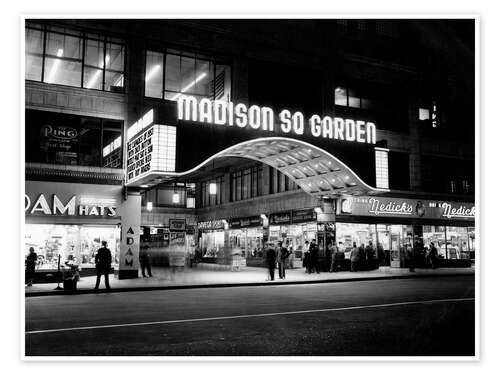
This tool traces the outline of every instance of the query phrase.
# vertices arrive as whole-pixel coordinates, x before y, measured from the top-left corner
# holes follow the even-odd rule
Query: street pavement
[[[457,276],[303,284],[252,286],[142,291],[119,293],[43,296],[26,298],[25,345],[26,356],[112,356],[402,356],[474,356],[474,276]]]

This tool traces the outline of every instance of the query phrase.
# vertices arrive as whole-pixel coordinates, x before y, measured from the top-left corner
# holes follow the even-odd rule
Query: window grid
[[[388,152],[384,150],[376,150],[375,160],[376,162],[376,188],[384,188],[389,189],[389,182],[388,159]]]
[[[125,69],[126,49],[123,43],[115,41],[115,39],[97,35],[91,35],[81,32],[72,31],[41,25],[37,26],[33,25],[27,25],[25,29],[26,37],[29,38],[30,34],[37,31],[41,33],[42,45],[42,51],[33,52],[26,48],[25,55],[26,61],[30,61],[36,58],[41,66],[30,64],[26,64],[26,70],[25,79],[47,83],[104,91],[118,91],[123,92],[125,77]],[[59,48],[53,53],[49,53],[47,46],[49,38],[55,38],[53,44],[57,44],[57,38],[62,38],[62,46],[66,47],[66,39],[74,39],[78,40],[79,52],[77,56],[65,56],[65,50],[68,48]],[[102,45],[103,57],[102,65],[95,66],[87,64],[87,60],[85,55],[89,42],[96,43]],[[71,64],[72,68],[76,68],[78,73],[78,81],[65,81],[63,77],[56,78],[64,64]],[[118,57],[121,57],[121,69],[113,68],[108,52],[114,47],[120,50]],[[86,77],[85,72],[94,70],[90,76],[91,86],[86,81]],[[40,69],[41,73],[35,76],[29,71],[32,69]],[[108,78],[113,75],[118,76],[109,85],[107,84]],[[101,81],[97,88],[92,86]],[[27,40],[27,46],[31,41]]]
[[[145,96],[169,100],[177,100],[180,95],[184,94],[200,98],[209,98],[213,100],[225,100],[229,101],[231,96],[231,67],[227,64],[220,64],[205,56],[188,54],[178,51],[167,50],[167,52],[160,52],[148,50],[146,53],[145,76]],[[191,76],[186,82],[182,82],[184,77],[183,72],[191,59],[193,70]],[[178,68],[176,72],[166,70],[171,66],[170,61],[177,59],[178,61]],[[204,85],[208,79],[208,90],[203,91],[200,87]],[[198,66],[208,65],[208,73]],[[152,61],[155,56],[161,63]],[[178,82],[174,83],[169,81],[175,81],[176,77]]]

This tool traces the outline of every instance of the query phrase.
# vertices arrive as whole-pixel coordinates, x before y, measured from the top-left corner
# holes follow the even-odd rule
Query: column
[[[138,278],[139,262],[140,229],[141,219],[141,197],[139,192],[129,192],[127,196],[122,202],[120,211],[121,219],[121,236],[118,278],[123,279]]]

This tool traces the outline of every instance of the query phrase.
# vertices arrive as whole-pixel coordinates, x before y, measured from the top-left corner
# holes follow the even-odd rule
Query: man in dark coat
[[[111,269],[112,256],[110,251],[107,247],[107,242],[102,240],[102,248],[98,249],[97,253],[95,257],[95,261],[97,273],[96,283],[94,288],[96,291],[99,287],[101,276],[104,275],[106,289],[108,290],[110,289],[109,280],[109,273]]]
[[[149,250],[149,246],[145,245],[140,251],[139,255],[139,259],[141,267],[142,275],[145,279],[146,275],[145,270],[147,270],[148,276],[152,278],[151,266]]]
[[[268,268],[270,280],[274,280],[274,272],[276,265],[276,260],[277,256],[276,252],[271,244],[268,244],[266,252],[266,260]]]
[[[310,253],[311,271],[314,269],[318,274],[320,273],[319,268],[319,258],[318,260],[319,254],[319,250],[315,239],[312,239],[311,242],[309,249]]]
[[[36,263],[38,258],[36,253],[35,252],[33,247],[29,247],[29,254],[26,259],[26,278],[27,286],[32,286],[34,280]]]
[[[281,240],[278,244],[278,257],[279,277],[281,279],[285,279],[285,273],[286,263],[290,253],[286,248],[282,246]]]

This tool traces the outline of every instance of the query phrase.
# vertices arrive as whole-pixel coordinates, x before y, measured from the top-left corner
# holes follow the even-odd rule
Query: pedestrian
[[[305,250],[303,254],[303,268],[304,266],[306,270],[304,271],[307,273],[311,273],[310,270],[310,264],[311,264],[310,260],[309,241],[305,241],[304,248]]]
[[[145,278],[146,277],[145,270],[147,270],[148,276],[152,278],[151,266],[149,250],[149,247],[150,246],[146,245],[140,250],[139,255],[139,260],[143,277]]]
[[[314,269],[316,273],[320,274],[319,267],[319,258],[318,260],[319,254],[319,250],[315,239],[312,239],[311,242],[309,249],[310,255],[310,265],[311,273],[313,269]]]
[[[278,258],[279,278],[281,279],[285,279],[285,274],[286,264],[287,260],[290,255],[290,251],[284,247],[282,245],[282,241],[278,242]]]
[[[354,272],[359,270],[359,261],[360,259],[359,250],[356,245],[356,242],[354,242],[353,245],[353,247],[350,254],[351,268],[351,272]]]
[[[100,280],[102,275],[104,275],[106,289],[108,290],[110,289],[109,280],[109,273],[111,269],[111,264],[112,258],[110,250],[107,247],[107,242],[102,240],[102,247],[98,250],[96,255],[95,260],[97,275],[95,287],[94,289],[97,290],[99,289]]]
[[[409,272],[415,272],[415,257],[414,250],[408,245],[407,244],[406,251],[406,259],[408,264]]]
[[[385,258],[385,253],[383,247],[379,241],[377,244],[377,255],[379,263],[379,266],[384,266],[386,265]]]
[[[274,279],[274,272],[276,265],[276,260],[277,256],[276,252],[271,244],[268,243],[267,249],[266,252],[266,260],[269,273],[269,277],[272,282]]]
[[[332,241],[330,245],[331,245],[331,259],[330,268],[329,272],[337,272],[337,267],[338,269],[337,263],[337,259],[339,250],[338,247],[335,242]]]
[[[26,278],[27,286],[31,287],[34,281],[35,273],[35,268],[38,257],[33,247],[30,247],[28,256],[26,258]]]
[[[433,270],[434,269],[436,268],[437,258],[437,249],[434,244],[435,243],[431,242],[428,256],[428,260]]]
[[[379,267],[374,265],[375,256],[375,252],[372,241],[369,241],[369,243],[366,247],[365,249],[366,255],[366,268],[368,269],[372,269],[377,268]]]
[[[365,245],[362,243],[358,249],[359,255],[359,267],[357,267],[361,270],[365,270],[366,268],[366,256]]]

